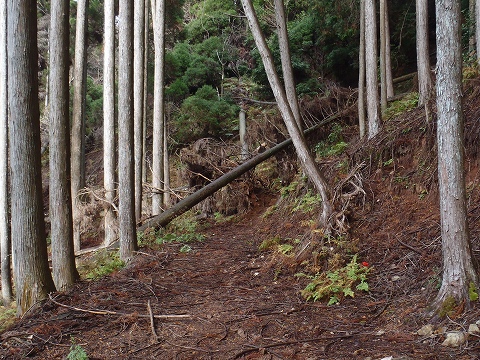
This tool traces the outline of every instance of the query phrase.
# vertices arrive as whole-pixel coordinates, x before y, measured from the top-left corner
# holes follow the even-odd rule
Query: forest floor
[[[448,316],[431,319],[428,307],[438,290],[441,280],[441,245],[436,176],[434,129],[423,117],[423,109],[418,109],[388,123],[385,132],[368,144],[351,143],[347,151],[349,165],[368,160],[362,172],[365,197],[353,203],[349,211],[349,237],[360,262],[369,267],[367,292],[355,292],[355,298],[346,297],[337,304],[328,306],[325,301],[306,301],[301,292],[309,282],[309,278],[294,276],[302,268],[270,249],[260,251],[259,246],[270,238],[301,239],[312,232],[310,220],[317,214],[282,211],[280,193],[258,192],[251,210],[226,221],[202,220],[203,241],[188,243],[188,251],[182,251],[182,243],[143,246],[130,264],[108,276],[92,281],[82,280],[69,291],[58,293],[32,309],[0,335],[0,359],[83,359],[128,359],[372,359],[480,359],[480,335],[475,333],[455,348],[442,345],[448,331],[466,332],[469,326],[480,320],[480,309],[476,303],[469,310],[460,305],[447,310]],[[480,257],[480,181],[477,151],[480,134],[480,96],[472,93],[466,108],[466,162],[469,224],[474,257]],[[417,333],[430,324],[432,330]]]
[[[288,270],[284,273],[273,265],[271,253],[259,251],[260,242],[275,233],[284,235],[305,232],[297,219],[289,219],[282,215],[262,216],[278,200],[271,196],[262,196],[251,211],[228,222],[205,221],[202,232],[206,237],[204,241],[190,244],[191,252],[182,253],[178,244],[170,244],[152,248],[142,248],[131,265],[96,281],[81,281],[69,292],[59,293],[32,310],[1,335],[0,359],[67,359],[84,359],[80,353],[72,353],[72,342],[92,359],[389,359],[477,359],[480,352],[479,337],[472,337],[458,348],[441,346],[446,330],[461,330],[480,318],[478,309],[433,323],[436,331],[423,337],[416,332],[429,322],[425,310],[438,282],[440,241],[438,237],[438,218],[435,207],[420,207],[417,195],[400,197],[377,192],[372,208],[356,214],[351,224],[359,241],[359,255],[372,269],[368,277],[371,292],[356,294],[355,298],[346,298],[336,305],[328,306],[323,302],[308,302],[299,294],[307,282],[293,276]],[[150,314],[157,316],[152,322]]]

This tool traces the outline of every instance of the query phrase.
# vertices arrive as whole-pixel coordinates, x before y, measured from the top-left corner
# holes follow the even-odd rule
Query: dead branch
[[[49,293],[49,299],[55,304],[62,307],[72,310],[80,312],[92,314],[97,315],[103,315],[126,316],[133,316],[134,314],[113,311],[107,310],[99,310],[101,309],[92,310],[84,309],[60,303],[60,302],[56,301],[54,297]],[[163,315],[153,315],[154,318],[163,319],[187,319],[192,317],[188,314],[174,315],[170,315],[167,314]],[[135,314],[135,316],[143,318],[148,318],[151,316],[149,315]]]
[[[149,314],[151,329],[153,336],[155,342],[158,342],[158,336],[155,329],[154,316],[153,312],[151,307],[150,300],[148,300],[147,305],[147,309],[149,313]]]

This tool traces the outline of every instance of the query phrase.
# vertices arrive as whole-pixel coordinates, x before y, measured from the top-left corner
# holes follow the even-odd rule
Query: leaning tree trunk
[[[468,231],[465,182],[464,173],[464,142],[462,99],[462,65],[460,15],[460,2],[456,0],[438,0],[436,4],[437,40],[437,133],[440,212],[443,260],[443,273],[442,284],[432,308],[439,312],[446,300],[454,299],[458,305],[465,303],[470,305],[469,287],[478,288],[478,276],[473,261]]]
[[[274,66],[273,58],[269,49],[262,31],[251,0],[242,0],[242,4],[247,18],[258,50],[261,56],[268,79],[278,105],[279,109],[295,148],[302,167],[309,179],[314,185],[321,197],[322,201],[322,213],[319,220],[321,226],[330,228],[331,216],[333,212],[330,196],[328,184],[318,168],[314,158],[309,149],[303,136],[297,125],[294,115],[290,107],[283,87]]]
[[[283,75],[285,90],[289,105],[295,118],[299,130],[303,129],[301,116],[296,91],[291,60],[289,41],[286,23],[285,9],[283,0],[274,0],[275,7],[277,31]]]
[[[77,14],[75,44],[74,77],[73,81],[74,87],[71,144],[71,179],[72,205],[74,224],[74,247],[77,252],[80,248],[80,226],[81,220],[80,207],[81,201],[79,197],[80,190],[85,187],[85,109],[86,87],[86,38],[87,16],[88,0],[77,0]]]
[[[135,214],[134,193],[134,180],[133,125],[133,14],[133,2],[129,0],[120,0],[119,5],[119,18],[120,22],[119,31],[119,94],[118,98],[119,104],[119,161],[118,165],[119,189],[119,222],[120,256],[122,260],[127,262],[131,260],[137,247]]]
[[[51,244],[53,276],[57,289],[63,291],[72,285],[79,277],[75,264],[75,259],[73,239],[73,229],[70,175],[69,86],[69,0],[51,0],[50,50],[49,89],[51,96],[49,114],[49,176],[50,180],[49,193],[50,204],[49,208],[51,223]]]
[[[4,306],[8,306],[12,300],[13,296],[11,276],[11,247],[9,207],[8,201],[9,197],[8,174],[8,109],[7,78],[7,5],[6,0],[0,0],[0,98],[0,239],[1,285],[3,302]]]
[[[181,215],[211,195],[250,170],[256,166],[292,144],[292,139],[290,138],[246,161],[240,165],[204,187],[200,189],[191,195],[183,199],[173,206],[162,213],[144,222],[137,230],[144,231],[149,228],[155,228],[164,227],[175,218]],[[341,114],[336,114],[322,121],[318,124],[304,131],[304,135],[310,134],[317,130],[322,126],[334,120],[339,118]]]
[[[38,98],[38,61],[36,0],[7,0],[7,9],[8,37],[8,98],[10,110],[9,129],[11,176],[11,203],[12,217],[11,230],[17,306],[17,316],[22,316],[32,305],[48,297],[49,293],[56,289],[49,269],[45,228],[42,193],[40,147],[40,116]]]

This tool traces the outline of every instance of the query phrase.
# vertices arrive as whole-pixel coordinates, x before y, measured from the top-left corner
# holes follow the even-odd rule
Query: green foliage
[[[103,85],[95,83],[92,77],[88,76],[87,79],[87,85],[85,110],[86,128],[86,134],[89,135],[95,128],[100,127],[103,122]]]
[[[89,360],[88,356],[86,352],[81,345],[76,344],[74,338],[71,339],[72,344],[70,347],[70,351],[66,358],[69,360]]]
[[[318,157],[323,157],[334,156],[342,154],[348,146],[348,143],[343,141],[342,133],[342,129],[341,125],[336,123],[332,127],[331,133],[328,135],[327,139],[318,143],[315,147],[315,151]]]
[[[162,234],[157,235],[156,242],[158,244],[163,244],[176,242],[177,243],[188,243],[202,241],[206,238],[204,235],[198,232],[199,227],[198,223],[193,216],[191,212],[187,212],[187,213],[177,218],[169,224],[165,232]],[[186,252],[191,251],[186,246],[182,252]]]
[[[10,326],[14,323],[16,316],[15,304],[13,302],[10,307],[0,306],[0,332],[4,331]]]
[[[118,252],[113,252],[105,250],[97,252],[93,258],[79,267],[79,272],[87,279],[91,280],[95,280],[119,270],[125,266],[125,264],[120,258]]]
[[[321,202],[321,196],[318,194],[313,194],[311,190],[309,189],[306,193],[306,194],[302,196],[295,199],[295,202],[291,212],[295,212],[300,211],[304,213],[309,213],[313,211]]]
[[[471,302],[476,301],[479,299],[479,295],[477,289],[477,288],[474,282],[470,282],[469,285],[469,298]]]
[[[418,103],[418,93],[412,92],[407,95],[401,99],[393,102],[389,106],[384,112],[384,116],[387,120],[400,115],[404,113],[417,107]]]
[[[277,234],[277,236],[263,240],[261,244],[259,246],[259,250],[261,251],[265,251],[269,250],[278,245],[281,241],[280,235],[279,237]]]
[[[337,270],[316,274],[313,278],[301,273],[295,275],[298,277],[308,277],[312,280],[301,293],[308,300],[317,301],[323,299],[329,299],[327,304],[332,305],[338,303],[345,297],[354,297],[356,291],[369,291],[367,280],[367,274],[370,272],[371,268],[362,264],[357,263],[357,255],[354,255],[351,261],[343,267]]]
[[[238,106],[230,103],[223,99],[218,97],[216,90],[209,85],[205,85],[197,91],[195,95],[188,98],[184,101],[175,119],[175,129],[174,134],[176,140],[181,143],[187,143],[205,137],[211,137],[218,138],[231,135],[238,122]]]

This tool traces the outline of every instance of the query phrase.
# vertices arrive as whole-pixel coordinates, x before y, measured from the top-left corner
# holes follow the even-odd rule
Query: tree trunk
[[[476,3],[475,5],[476,0],[469,0],[469,46],[468,50],[469,54],[473,54],[475,52],[476,48],[476,20],[475,11]]]
[[[476,48],[476,57],[478,63],[480,60],[480,0],[476,0],[475,3],[475,28]]]
[[[303,127],[296,91],[291,60],[289,41],[286,22],[285,9],[283,0],[274,0],[275,8],[277,31],[282,66],[284,85],[285,83],[285,90],[289,105],[295,118],[299,130],[302,130]]]
[[[391,41],[390,34],[389,19],[388,2],[389,1],[385,0],[385,37],[386,41],[385,46],[385,57],[386,77],[387,99],[394,96],[393,79],[392,73],[391,56]]]
[[[243,161],[247,160],[248,156],[248,145],[246,141],[246,113],[244,109],[242,108],[239,113],[239,136],[240,142],[241,158]]]
[[[328,185],[325,179],[318,169],[316,162],[307,145],[303,136],[296,123],[294,115],[290,107],[283,87],[276,72],[272,56],[267,44],[254,10],[251,0],[242,0],[242,4],[247,18],[258,50],[261,56],[269,82],[278,105],[279,109],[295,148],[302,167],[310,181],[312,182],[320,195],[322,200],[322,213],[319,220],[321,226],[330,228],[330,222],[333,211],[331,203]]]
[[[51,96],[49,112],[49,169],[50,173],[49,200],[49,208],[51,223],[51,244],[53,277],[58,290],[63,291],[70,287],[79,277],[75,264],[73,237],[72,202],[71,198],[70,167],[69,76],[69,0],[51,0],[51,19],[49,35],[50,50],[49,89]]]
[[[138,222],[142,215],[142,172],[143,168],[142,164],[143,154],[143,135],[144,113],[143,109],[144,101],[144,70],[146,65],[144,60],[145,18],[145,0],[138,0],[134,2],[134,65],[134,147],[135,169],[135,207],[136,221]]]
[[[85,109],[86,87],[86,40],[88,0],[77,0],[77,14],[75,44],[74,74],[73,85],[74,89],[71,142],[71,181],[72,205],[74,224],[74,246],[76,252],[80,249],[80,231],[81,215],[79,211],[81,200],[79,197],[79,191],[85,187]]]
[[[378,75],[377,66],[378,51],[377,50],[377,41],[375,0],[365,0],[365,40],[366,62],[366,84],[368,127],[368,137],[372,138],[379,132],[381,125],[381,121],[379,105],[379,100],[377,82]]]
[[[11,242],[9,208],[9,193],[8,174],[9,170],[8,165],[8,120],[7,65],[7,4],[6,0],[0,0],[0,247],[1,279],[2,297],[4,306],[8,306],[11,302],[13,298],[11,268]]]
[[[462,93],[462,68],[460,2],[455,0],[437,0],[436,5],[437,37],[437,120],[438,167],[440,210],[443,260],[443,272],[442,285],[433,306],[434,310],[439,311],[446,300],[454,299],[458,305],[465,303],[470,305],[469,288],[472,284],[478,289],[478,277],[473,261],[468,231],[465,182],[463,165],[464,161]]]
[[[104,80],[103,85],[103,108],[104,122],[103,129],[104,135],[103,139],[104,153],[104,179],[105,197],[107,201],[105,212],[104,229],[105,233],[104,238],[104,245],[108,246],[117,239],[117,233],[116,216],[114,211],[115,191],[115,178],[116,162],[115,139],[115,23],[114,0],[105,0],[104,7],[105,26],[104,35],[104,69],[103,76]]]
[[[7,0],[7,7],[8,37],[8,98],[10,109],[9,129],[11,176],[12,243],[17,306],[17,316],[21,316],[35,303],[48,297],[49,293],[56,289],[49,269],[42,198],[40,147],[40,119],[38,97],[38,65],[36,0]]]
[[[119,5],[119,94],[118,98],[119,120],[119,160],[118,164],[119,188],[119,222],[120,256],[121,260],[128,262],[133,257],[133,253],[137,248],[135,212],[134,189],[134,157],[133,148],[134,140],[133,135],[134,131],[133,122],[133,23],[133,1],[129,0],[120,0]]]
[[[360,138],[363,138],[366,134],[366,129],[365,102],[365,0],[360,0],[360,25],[359,58],[359,71],[358,94],[358,106],[359,126],[359,130]]]
[[[417,65],[419,92],[419,98],[418,105],[420,106],[425,104],[429,100],[432,89],[432,81],[430,69],[429,50],[428,27],[428,0],[416,0],[416,30]]]
[[[170,186],[170,161],[168,149],[168,131],[167,122],[166,120],[164,125],[163,146],[163,152],[164,156],[163,161],[164,177],[164,181],[163,192],[165,208],[169,206],[171,200],[170,191],[171,191]],[[168,110],[168,119],[170,114],[170,110]]]
[[[292,139],[290,138],[246,161],[240,165],[204,187],[200,189],[191,195],[183,199],[163,213],[153,217],[144,222],[138,229],[138,231],[144,231],[149,228],[155,228],[164,227],[175,218],[181,215],[223,187],[255,167],[259,164],[292,144]],[[339,118],[341,114],[336,114],[322,121],[318,124],[304,131],[304,136],[314,132],[326,124],[334,120]]]
[[[161,190],[155,192],[152,197],[152,215],[156,215],[162,212],[162,208],[164,201],[163,192],[161,191],[164,187],[164,171],[163,167],[164,155],[164,142],[163,138],[164,132],[165,111],[164,96],[164,62],[165,40],[165,0],[151,0],[154,39],[155,57],[154,66],[155,70],[154,81],[154,101],[153,124],[153,147],[152,154],[153,158],[152,185],[154,189]]]
[[[148,84],[148,78],[149,38],[149,6],[150,8],[149,0],[145,0],[145,14],[144,47],[144,80],[143,78],[144,90],[143,92],[144,96],[144,100],[143,109],[144,113],[143,118],[144,122],[143,127],[143,135],[142,139],[143,143],[142,166],[142,183],[147,183],[147,166],[145,157],[146,149],[146,140],[147,116]]]
[[[380,21],[379,29],[380,35],[380,84],[380,96],[381,110],[385,111],[387,107],[387,92],[386,69],[386,45],[387,41],[386,36],[386,27],[385,23],[386,17],[385,10],[386,12],[386,5],[385,7],[386,0],[380,0],[380,13],[379,11]]]

